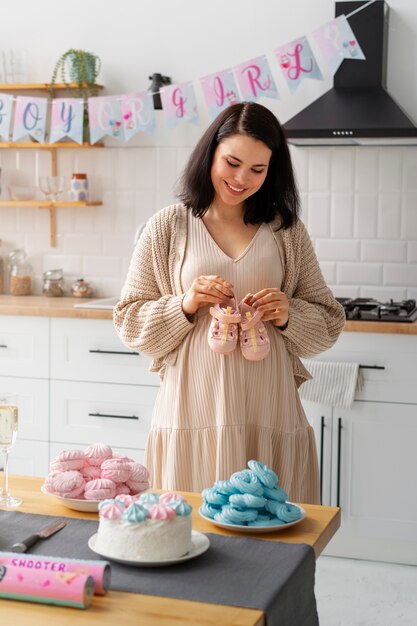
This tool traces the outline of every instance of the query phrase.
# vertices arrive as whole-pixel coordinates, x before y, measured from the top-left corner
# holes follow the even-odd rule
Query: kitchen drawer
[[[3,389],[16,395],[18,404],[19,414],[18,439],[48,440],[49,434],[49,381],[40,379],[1,377],[0,382]]]
[[[0,376],[12,376],[42,378],[47,378],[49,374],[49,318],[33,317],[1,316],[0,331]]]
[[[417,343],[417,336],[409,335],[343,332],[333,347],[324,353],[317,356],[317,360],[329,361],[356,362],[363,366],[361,371],[365,382],[362,391],[355,395],[357,400],[371,401],[417,403],[417,369],[416,365]]]
[[[71,450],[75,449],[84,451],[87,447],[84,443],[63,443],[55,442],[50,444],[50,461],[57,457],[63,450]],[[133,459],[137,462],[143,464],[144,460],[144,450],[140,449],[125,448],[121,447],[114,446],[109,443],[111,445],[113,452],[122,455],[127,456]],[[103,443],[108,443],[107,441],[103,441]],[[94,441],[90,443],[98,443]]]
[[[43,477],[47,475],[49,466],[48,459],[48,450],[49,446],[47,441],[40,441],[20,440],[18,435],[15,446],[10,450],[9,457],[9,470],[10,474],[33,476],[38,476]],[[4,461],[4,455],[1,456],[0,463],[2,469]],[[13,493],[12,491],[12,495],[19,495]]]
[[[98,442],[103,442],[115,447],[144,449],[150,425],[153,408],[158,391],[158,387],[63,381],[51,381],[50,424],[51,442],[78,442],[85,445]]]
[[[150,359],[125,347],[119,339],[110,320],[91,320],[52,318],[51,323],[51,375],[52,379],[149,385],[159,386],[159,374],[149,372]]]

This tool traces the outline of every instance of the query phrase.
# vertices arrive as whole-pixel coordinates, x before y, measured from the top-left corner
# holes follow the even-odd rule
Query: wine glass
[[[65,183],[65,177],[61,176],[40,176],[39,179],[39,185],[41,192],[45,194],[46,200],[49,200],[55,202],[57,201],[60,194],[64,191]]]
[[[22,499],[11,496],[9,492],[9,471],[8,467],[9,459],[9,451],[14,445],[16,440],[18,425],[18,412],[17,399],[15,395],[8,393],[0,393],[0,450],[5,453],[5,459],[3,479],[3,489],[0,498],[0,507],[13,507],[22,504]]]

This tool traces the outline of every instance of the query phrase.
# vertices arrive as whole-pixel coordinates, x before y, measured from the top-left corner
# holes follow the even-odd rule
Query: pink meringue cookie
[[[135,461],[133,458],[120,454],[116,452],[113,452],[113,458],[123,459],[131,463],[135,463]]]
[[[116,496],[123,495],[128,495],[130,494],[130,490],[126,483],[120,483],[116,484]]]
[[[92,466],[100,466],[106,460],[112,458],[113,453],[111,448],[109,445],[101,443],[91,444],[85,451],[84,454],[88,464]]]
[[[111,499],[115,497],[116,491],[116,484],[111,480],[103,478],[99,478],[88,481],[85,485],[84,498],[88,500],[96,500]]]
[[[82,450],[64,450],[54,459],[52,461],[50,465],[50,471],[55,471],[80,470],[84,465],[84,454]]]
[[[83,467],[80,471],[81,475],[82,474],[86,481],[89,481],[101,477],[101,468],[98,466],[90,466],[88,465]]]
[[[58,471],[54,470],[54,471],[50,472],[46,477],[43,485],[47,492],[54,493],[54,486],[53,484],[54,478],[62,472]]]
[[[146,490],[149,486],[149,473],[146,467],[138,463],[131,464],[131,474],[126,483],[130,489],[132,494],[136,494]]]
[[[117,498],[118,503],[119,501],[123,503],[125,508],[127,508],[134,502],[138,500],[134,497],[130,495],[126,494],[119,494],[118,493]]]
[[[128,461],[122,458],[112,458],[105,461],[101,464],[101,478],[107,478],[114,481],[116,483],[125,483],[130,476],[132,472],[132,464]]]
[[[148,518],[155,520],[166,520],[171,518],[175,516],[176,514],[174,510],[168,506],[159,503],[153,505],[148,512]]]
[[[62,497],[71,498],[79,498],[83,493],[85,484],[85,480],[79,471],[75,470],[69,470],[64,472],[56,473],[51,480],[51,485],[54,493]]]
[[[107,505],[100,509],[100,517],[111,520],[120,519],[122,515],[123,509],[120,508],[116,503],[112,503]]]

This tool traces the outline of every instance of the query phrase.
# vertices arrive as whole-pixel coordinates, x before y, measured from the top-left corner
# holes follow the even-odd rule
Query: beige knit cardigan
[[[166,364],[175,364],[178,347],[184,338],[193,329],[193,323],[188,320],[181,308],[184,291],[179,277],[185,252],[187,235],[187,209],[181,204],[174,204],[163,209],[150,218],[135,248],[120,299],[114,309],[113,318],[116,331],[125,345],[153,358],[150,370],[159,372],[162,379]],[[285,255],[283,289],[289,299],[289,319],[287,328],[283,331],[276,329],[283,337],[292,362],[294,375],[297,386],[311,377],[298,357],[309,358],[328,349],[334,344],[343,328],[345,319],[343,307],[336,301],[324,280],[309,236],[302,221],[297,219],[290,228],[280,230]],[[273,236],[277,239],[277,221],[269,224]]]

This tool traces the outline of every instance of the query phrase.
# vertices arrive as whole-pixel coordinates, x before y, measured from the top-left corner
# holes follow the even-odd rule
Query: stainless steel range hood
[[[388,30],[388,7],[384,0],[378,0],[351,16],[348,20],[367,60],[344,60],[334,76],[334,87],[283,125],[288,142],[297,145],[417,145],[417,128],[414,123],[388,93],[386,89],[386,69]],[[336,2],[335,15],[348,14],[365,5],[367,1]]]

